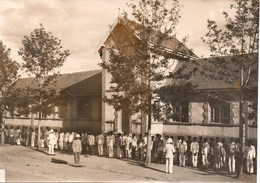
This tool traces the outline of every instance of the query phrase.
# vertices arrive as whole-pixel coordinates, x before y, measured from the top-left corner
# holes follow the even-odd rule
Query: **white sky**
[[[70,50],[71,54],[61,69],[61,73],[84,71],[96,69],[101,69],[97,64],[101,61],[97,51],[102,44],[109,29],[109,25],[113,24],[117,18],[118,12],[118,8],[122,9],[126,9],[125,0],[0,0],[0,38],[7,47],[11,49],[11,57],[21,63],[21,59],[17,52],[22,45],[21,42],[24,36],[29,34],[42,23],[47,31],[51,31],[54,35],[61,38],[63,47]],[[207,19],[211,19],[216,20],[219,24],[223,24],[223,18],[222,14],[223,10],[228,10],[229,4],[234,0],[179,0],[182,5],[181,12],[182,17],[178,26],[177,33],[177,37],[181,39],[188,34],[189,39],[187,45],[190,49],[191,47],[197,55],[206,57],[209,56],[208,47],[202,43],[201,38],[207,33]]]

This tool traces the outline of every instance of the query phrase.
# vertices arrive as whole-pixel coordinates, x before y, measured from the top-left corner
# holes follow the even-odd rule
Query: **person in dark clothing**
[[[198,167],[202,167],[202,149],[203,139],[200,135],[199,139],[198,144],[199,142],[199,146],[198,159]]]
[[[187,157],[188,165],[191,165],[192,167],[192,161],[190,160],[192,160],[191,145],[192,141],[191,136],[188,136],[187,143]]]
[[[210,147],[209,154],[209,159],[210,167],[213,168],[215,163],[214,156],[214,145],[215,147],[214,139],[212,138],[210,138],[210,144],[209,142]]]
[[[163,151],[164,147],[163,144],[163,140],[161,139],[161,135],[158,135],[157,144],[156,151],[158,155],[157,159],[157,163],[158,163],[162,164],[163,162]]]

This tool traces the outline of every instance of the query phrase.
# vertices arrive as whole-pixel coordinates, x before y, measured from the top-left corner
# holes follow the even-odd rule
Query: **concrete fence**
[[[10,126],[21,126],[19,127],[26,126],[31,126],[31,119],[15,118],[16,119],[7,118],[3,120],[5,120],[5,125]],[[54,128],[61,128],[63,127],[63,123],[62,120],[45,119],[42,119],[40,123],[40,124],[42,127],[46,127],[47,126],[51,128],[51,127]],[[38,127],[38,119],[34,119],[34,127]]]
[[[217,137],[226,137],[230,138],[231,137],[238,138],[239,136],[239,126],[225,126],[210,124],[211,125],[193,124],[171,124],[153,123],[152,126],[152,134],[157,134],[157,133],[165,135],[173,136],[177,136],[181,135],[186,136],[190,135],[191,136],[197,136]],[[248,127],[248,137],[254,139],[258,138],[257,137],[257,128],[255,127]]]

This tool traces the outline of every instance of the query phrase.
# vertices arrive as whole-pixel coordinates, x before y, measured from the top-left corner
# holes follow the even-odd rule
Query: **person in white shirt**
[[[36,134],[34,129],[32,129],[31,140],[31,147],[35,147]]]
[[[112,131],[111,131],[107,137],[107,140],[108,154],[109,157],[114,157],[113,147],[115,142],[115,138]]]
[[[208,155],[210,151],[210,146],[208,142],[207,143],[207,138],[204,138],[204,143],[202,145],[202,161],[203,167],[207,167],[209,165],[208,156]]]
[[[69,149],[69,141],[70,133],[68,132],[66,132],[64,139],[64,145],[65,151],[68,151]]]
[[[137,143],[137,138],[135,134],[133,134],[132,143],[132,158],[135,159],[136,157]]]
[[[72,145],[74,138],[75,134],[74,136],[74,132],[72,132],[69,137],[69,141],[68,139],[69,145],[69,151],[72,152]]]
[[[64,139],[65,135],[64,134],[63,129],[60,129],[59,142],[59,147],[61,151],[63,151],[64,145]]]
[[[90,144],[91,155],[94,155],[94,149],[95,143],[95,139],[94,135],[90,135],[90,142],[89,146]]]
[[[190,150],[192,154],[192,163],[194,168],[197,168],[198,160],[199,145],[198,141],[197,143],[197,138],[195,137],[194,136],[193,141],[191,144]]]
[[[126,138],[125,139],[125,158],[128,160],[129,157],[130,145],[132,141],[131,136],[130,138],[130,134],[127,134]]]
[[[55,149],[58,149],[58,141],[59,137],[59,133],[55,128],[54,133],[54,134],[56,137]]]
[[[182,136],[179,143],[178,148],[179,146],[179,166],[181,166],[185,167],[185,156],[187,149],[187,144],[184,140],[184,137]]]
[[[57,141],[56,136],[55,137],[54,132],[52,128],[50,131],[50,133],[48,138],[49,142],[48,140],[49,144],[48,142],[49,146],[49,155],[54,155],[54,147]]]
[[[221,167],[221,149],[223,148],[223,144],[220,142],[218,137],[217,136],[215,145],[214,150],[215,164],[215,168],[218,169]]]
[[[98,154],[99,156],[103,156],[103,151],[104,137],[102,133],[101,134],[97,136],[97,140],[98,150]]]
[[[247,146],[245,148],[245,153],[246,163],[247,173],[252,174],[254,173],[254,170],[253,161],[256,156],[255,148],[252,143],[251,140],[249,140]]]
[[[229,172],[234,173],[235,173],[235,162],[236,164],[235,160],[236,144],[233,137],[232,139],[231,137],[230,143],[228,148],[229,148],[228,154],[228,158]]]
[[[173,140],[170,138],[168,138],[166,142],[166,144],[164,150],[166,158],[166,173],[171,173],[169,174],[173,173],[173,161],[174,157],[175,149],[173,145]]]

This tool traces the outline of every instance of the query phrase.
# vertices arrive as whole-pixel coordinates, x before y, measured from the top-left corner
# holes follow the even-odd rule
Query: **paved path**
[[[234,174],[230,174],[226,172],[221,172],[217,173],[212,171],[204,171],[197,169],[192,169],[188,167],[183,168],[183,167],[174,166],[174,174],[166,174],[164,171],[166,165],[154,164],[149,168],[144,167],[137,161],[128,161],[111,158],[81,155],[81,161],[82,167],[73,167],[73,155],[65,154],[57,152],[56,156],[48,156],[46,153],[37,151],[23,146],[17,146],[5,145],[0,147],[0,169],[6,169],[6,181],[14,181],[18,182],[23,181],[95,181],[151,181],[182,182],[256,182],[256,176],[254,175],[249,176],[245,175],[243,180],[236,179]],[[51,162],[51,158],[68,162],[68,164],[64,164]]]

